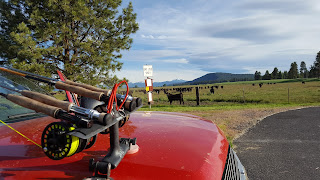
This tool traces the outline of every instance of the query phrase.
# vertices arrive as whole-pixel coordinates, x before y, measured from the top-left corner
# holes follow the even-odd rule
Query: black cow
[[[181,101],[184,105],[183,94],[182,93],[176,94],[174,94],[166,93],[171,106],[173,100],[174,101],[180,101],[180,105],[181,105]]]
[[[214,94],[214,88],[212,87],[211,86],[210,93]]]

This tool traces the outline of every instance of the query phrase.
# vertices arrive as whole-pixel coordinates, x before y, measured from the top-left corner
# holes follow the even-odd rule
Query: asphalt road
[[[320,179],[320,107],[314,107],[289,111],[273,115],[266,118],[238,139],[234,141],[235,149],[239,158],[246,169],[250,180],[257,180],[261,179],[274,180],[280,179],[281,180],[315,180]]]

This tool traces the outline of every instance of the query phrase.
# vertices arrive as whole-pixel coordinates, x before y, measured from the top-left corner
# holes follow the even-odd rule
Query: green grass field
[[[251,81],[228,83],[222,83],[203,85],[198,86],[203,88],[199,90],[200,98],[200,106],[196,107],[196,96],[195,89],[190,92],[184,92],[183,95],[185,103],[183,106],[178,101],[174,101],[171,106],[166,95],[162,91],[158,94],[154,92],[153,95],[153,102],[151,110],[177,111],[188,111],[192,109],[202,110],[215,109],[233,109],[256,107],[269,107],[305,105],[320,105],[320,81],[317,79],[311,79],[303,80],[307,83],[302,84],[300,79],[296,80],[281,80],[259,81]],[[133,96],[142,97],[145,106],[141,109],[144,110],[149,109],[147,102],[147,95],[142,92],[138,92],[143,88],[135,89],[137,88],[130,88],[134,91]],[[218,89],[214,88],[215,93],[211,94],[209,88],[204,88],[213,85],[219,85]],[[184,86],[162,87],[168,89],[183,87],[195,87],[197,86]],[[168,92],[173,94],[179,92],[172,90]],[[264,83],[260,89],[258,84],[262,82]],[[224,89],[220,89],[222,85]],[[159,87],[154,89],[160,89]]]

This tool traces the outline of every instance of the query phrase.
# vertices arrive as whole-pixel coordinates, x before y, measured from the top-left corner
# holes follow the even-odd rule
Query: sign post
[[[145,65],[143,66],[144,76],[148,79],[145,79],[145,84],[146,90],[148,97],[148,101],[149,107],[151,110],[151,104],[153,101],[152,95],[153,87],[153,79],[149,78],[153,76],[153,70],[152,65]]]

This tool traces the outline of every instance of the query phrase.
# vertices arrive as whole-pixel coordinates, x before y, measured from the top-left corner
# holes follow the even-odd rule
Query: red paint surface
[[[137,143],[139,146],[139,150],[136,154],[126,155],[117,168],[111,171],[111,176],[114,180],[157,179],[195,179],[199,180],[214,179],[221,179],[226,159],[228,148],[228,143],[220,131],[213,123],[203,120],[196,116],[175,113],[153,112],[136,112],[131,115],[129,122],[120,129],[120,137],[137,137]],[[56,161],[52,160],[45,156],[41,149],[5,126],[0,126],[0,179],[75,179],[81,179],[93,175],[88,170],[88,163],[90,158],[94,158],[99,161],[106,155],[106,151],[109,146],[109,136],[99,134],[98,139],[94,146],[82,152],[62,160]],[[43,118],[14,123],[10,125],[31,139],[40,144],[42,131],[46,125],[55,120],[50,118]]]

